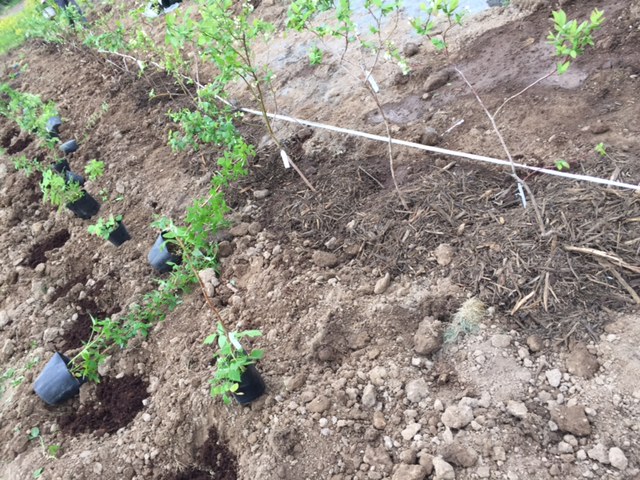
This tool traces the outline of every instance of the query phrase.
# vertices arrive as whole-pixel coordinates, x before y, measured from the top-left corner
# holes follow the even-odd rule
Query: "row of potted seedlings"
[[[137,328],[125,319],[123,323],[109,319],[99,320],[93,319],[92,336],[77,355],[71,358],[59,352],[54,354],[35,381],[33,388],[38,397],[50,405],[58,405],[78,394],[81,386],[88,381],[99,382],[98,368],[114,347],[125,348],[129,340],[138,334]],[[240,343],[239,338],[260,336],[260,331],[230,332],[224,325],[222,318],[211,302],[204,288],[202,293],[218,319],[216,332],[208,337],[204,344],[217,346],[215,375],[211,380],[211,396],[221,396],[226,404],[232,396],[240,404],[248,404],[260,397],[266,390],[264,382],[254,365],[264,355],[260,349],[247,353]],[[43,172],[42,190],[45,198],[59,206],[64,205],[78,217],[86,220],[97,214],[101,206],[84,188],[85,178],[71,171],[68,160],[64,159],[52,164],[52,168]],[[180,265],[187,252],[180,236],[186,230],[176,228],[171,222],[159,234],[147,256],[148,261],[155,270],[161,273],[171,272],[175,266]],[[120,216],[110,215],[108,219],[101,218],[93,225],[88,227],[89,232],[119,246],[131,238]],[[47,132],[52,137],[59,138],[59,129],[62,124],[60,117],[52,117],[47,123]],[[67,156],[78,150],[78,144],[74,139],[60,144],[59,149]],[[199,278],[197,269],[186,258],[195,276]]]

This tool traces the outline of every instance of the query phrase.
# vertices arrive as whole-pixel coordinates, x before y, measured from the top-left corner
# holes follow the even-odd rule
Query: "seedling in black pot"
[[[171,271],[174,265],[179,265],[182,260],[181,256],[175,251],[180,249],[173,243],[164,238],[164,231],[157,238],[148,254],[148,260],[152,267],[161,273],[165,273]]]
[[[55,116],[48,119],[46,125],[46,130],[50,137],[59,138],[59,129],[62,124],[61,118],[59,116]]]
[[[122,348],[126,347],[129,340],[136,334],[135,330],[114,320],[107,318],[103,320],[97,320],[92,317],[93,327],[91,337],[79,352],[71,359],[57,352],[52,357],[34,383],[34,392],[49,405],[57,405],[71,398],[79,393],[80,386],[88,381],[99,383],[100,377],[98,369],[106,360],[111,349],[117,347]]]
[[[248,354],[239,341],[242,337],[256,337],[261,336],[261,332],[257,330],[250,330],[238,332],[228,332],[222,323],[218,322],[217,331],[205,339],[204,344],[208,345],[217,344],[218,349],[213,355],[216,360],[216,371],[213,377],[208,381],[211,385],[210,393],[212,397],[221,396],[225,404],[229,404],[231,400],[230,394],[241,404],[248,404],[260,397],[265,391],[265,384],[254,364],[263,357],[264,351],[255,349]]]
[[[43,177],[41,183],[41,189],[43,193],[43,201],[48,202],[59,208],[65,206],[71,210],[77,216],[83,219],[89,219],[99,211],[100,205],[84,190],[78,182],[66,177],[67,170],[64,177],[53,170],[47,170],[43,172]]]
[[[121,214],[116,216],[110,215],[108,219],[99,218],[95,225],[88,226],[88,232],[111,242],[114,246],[119,246],[131,238],[126,228],[122,222],[123,218]]]

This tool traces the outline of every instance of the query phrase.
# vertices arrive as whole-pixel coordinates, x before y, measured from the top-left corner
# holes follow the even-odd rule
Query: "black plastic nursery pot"
[[[100,204],[90,195],[84,190],[84,196],[78,200],[72,203],[67,204],[66,207],[74,213],[78,217],[85,220],[90,218],[97,214],[100,209]]]
[[[59,137],[59,129],[62,124],[61,117],[55,116],[48,119],[46,126],[46,130],[50,137]]]
[[[77,141],[73,139],[66,142],[62,143],[59,147],[61,151],[65,154],[69,154],[74,152],[78,150],[78,146]]]
[[[61,174],[66,172],[70,170],[70,166],[67,160],[66,159],[62,159],[58,161],[51,163],[53,170]]]
[[[122,245],[126,241],[132,239],[126,228],[124,224],[120,222],[117,228],[109,235],[108,239],[113,245],[118,246]]]
[[[264,382],[260,374],[254,365],[249,365],[241,376],[241,381],[237,391],[233,393],[233,395],[237,402],[242,405],[248,404],[254,401],[264,394],[266,387]]]
[[[75,182],[79,184],[83,187],[85,183],[85,179],[80,175],[76,174],[69,170],[66,170],[65,173],[66,182],[68,183],[71,182]]]
[[[69,358],[57,352],[56,352],[46,365],[34,383],[33,388],[38,397],[49,405],[57,405],[73,397],[79,393],[80,386],[87,380],[77,378],[70,373],[67,366],[69,362]]]
[[[175,255],[170,252],[162,233],[158,237],[149,252],[147,257],[149,262],[153,268],[161,273],[165,273],[172,270],[172,264],[180,264],[182,259],[179,255]]]

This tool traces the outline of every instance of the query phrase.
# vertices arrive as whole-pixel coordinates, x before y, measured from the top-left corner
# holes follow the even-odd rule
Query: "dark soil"
[[[124,376],[120,378],[108,377],[98,384],[96,396],[96,403],[88,406],[82,406],[80,410],[60,419],[60,426],[65,432],[75,435],[84,432],[94,432],[98,436],[108,433],[112,433],[129,424],[144,407],[142,401],[149,396],[147,392],[148,383],[136,376]]]
[[[236,457],[220,439],[216,428],[212,427],[209,431],[208,439],[202,447],[198,456],[201,460],[202,464],[208,467],[212,473],[209,478],[216,480],[237,480],[237,461]]]

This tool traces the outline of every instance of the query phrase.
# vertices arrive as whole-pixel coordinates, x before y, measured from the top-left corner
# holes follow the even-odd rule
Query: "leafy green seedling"
[[[104,173],[105,166],[103,161],[99,161],[95,159],[91,159],[85,167],[85,172],[89,180],[94,181],[101,177]]]
[[[216,371],[213,378],[209,380],[211,387],[210,393],[212,397],[221,396],[225,404],[229,404],[231,400],[230,394],[236,393],[240,385],[242,375],[248,366],[252,365],[265,356],[263,350],[253,350],[250,354],[245,351],[239,340],[244,337],[257,337],[263,334],[258,330],[250,330],[238,332],[228,332],[222,324],[218,322],[216,332],[208,336],[204,341],[205,345],[217,344],[218,350],[213,354],[216,361]]]
[[[568,170],[570,169],[570,165],[566,160],[560,159],[555,162],[555,166],[558,171]]]
[[[40,186],[43,193],[43,201],[48,202],[55,206],[61,208],[65,205],[76,202],[84,196],[84,192],[79,183],[72,181],[67,182],[64,177],[50,169],[44,171],[42,180]]]
[[[308,56],[309,54],[310,64],[313,65],[318,65],[322,63],[323,59],[323,51],[316,45],[314,45],[311,50],[310,49]]]
[[[87,229],[90,234],[95,235],[106,240],[108,240],[111,234],[118,228],[121,223],[123,218],[122,215],[115,215],[117,216],[110,215],[108,219],[100,218],[95,224],[88,227]]]
[[[39,438],[40,436],[40,430],[38,427],[34,427],[32,428],[31,428],[28,434],[28,439],[31,441]]]
[[[596,145],[595,150],[602,158],[603,156],[603,158],[608,156],[608,152],[607,152],[605,144],[602,142],[600,142],[600,143]]]
[[[35,479],[37,479],[41,477],[44,472],[44,467],[40,467],[33,472],[32,477]]]
[[[41,166],[39,162],[35,159],[30,160],[24,155],[22,155],[14,160],[14,166],[16,170],[20,170],[24,173],[26,177],[30,177],[35,171],[41,171]]]
[[[592,11],[589,21],[583,21],[580,25],[575,19],[568,22],[566,13],[562,10],[552,12],[554,23],[555,33],[550,32],[547,38],[549,42],[556,48],[556,55],[562,59],[557,66],[557,71],[559,75],[565,73],[570,66],[572,61],[582,54],[587,47],[595,44],[591,33],[600,29],[605,19],[604,12],[596,8]]]

